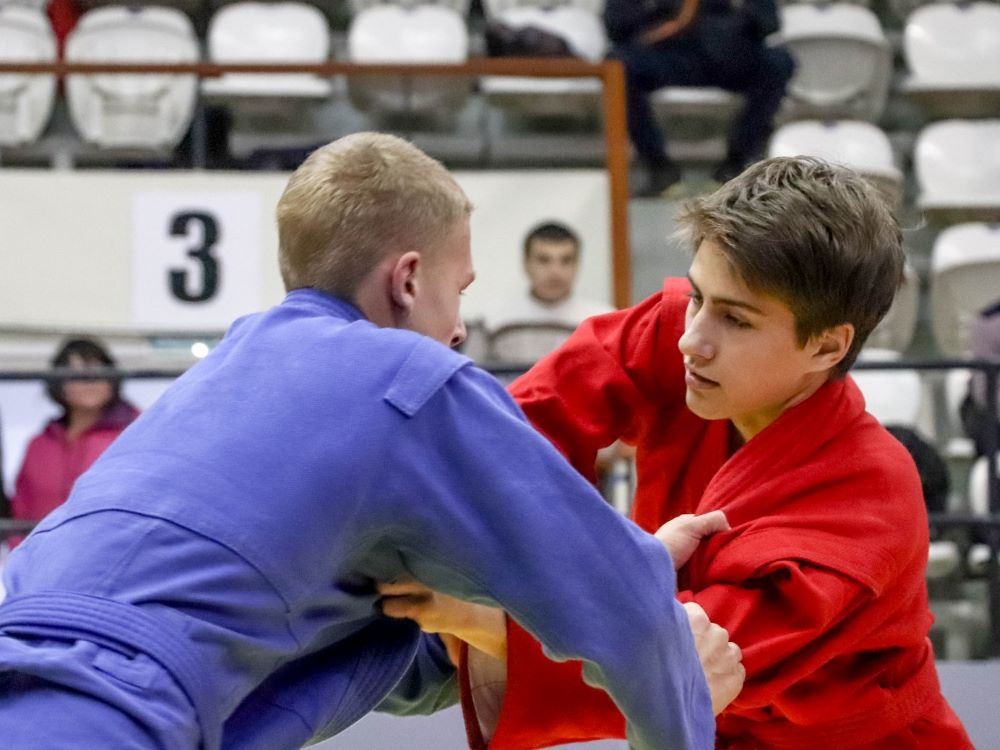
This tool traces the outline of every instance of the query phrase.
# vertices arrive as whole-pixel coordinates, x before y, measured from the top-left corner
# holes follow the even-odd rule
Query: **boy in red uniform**
[[[511,391],[533,423],[563,451],[581,472],[592,475],[595,451],[619,438],[637,447],[636,521],[649,532],[681,514],[725,510],[731,528],[703,541],[679,575],[680,600],[697,602],[742,648],[747,677],[742,693],[718,716],[717,749],[898,750],[973,747],[940,691],[928,634],[931,621],[924,578],[929,536],[918,474],[904,448],[865,411],[863,398],[847,372],[869,334],[889,308],[901,279],[904,258],[898,225],[874,189],[855,173],[817,160],[798,158],[761,161],[711,195],[695,201],[679,220],[690,231],[695,249],[688,280],[667,279],[662,292],[632,308],[590,319],[560,348],[512,385]],[[623,736],[624,722],[607,695],[582,683],[579,665],[550,662],[526,632],[507,620],[506,684],[496,721],[469,721],[471,743],[484,745],[479,729],[485,724],[491,750],[524,750],[572,741]],[[411,596],[396,612],[447,630],[460,604],[442,598]],[[467,689],[464,702],[470,715],[487,701],[474,701]]]

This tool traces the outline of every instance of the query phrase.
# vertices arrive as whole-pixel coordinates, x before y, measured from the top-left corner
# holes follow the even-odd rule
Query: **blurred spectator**
[[[611,56],[621,60],[625,65],[629,137],[647,170],[647,181],[638,192],[642,195],[659,195],[681,179],[681,169],[667,157],[664,136],[654,117],[649,95],[664,87],[718,87],[745,95],[745,103],[732,128],[727,144],[727,157],[712,175],[721,183],[740,173],[745,166],[761,157],[773,129],[773,120],[794,71],[794,61],[785,47],[765,45],[765,37],[779,29],[779,17],[775,0],[746,0],[740,4],[724,0],[607,0],[604,12],[605,25],[613,45]]]
[[[923,495],[928,513],[942,513],[947,510],[950,491],[950,481],[947,464],[938,451],[918,433],[911,428],[899,425],[885,425],[886,429],[908,450],[915,464],[920,478]],[[930,528],[932,541],[938,536],[938,529],[932,523]]]
[[[238,160],[234,159],[230,153],[229,145],[233,122],[233,115],[225,105],[205,104],[195,115],[194,119],[175,151],[175,163],[179,167],[218,169],[236,169],[239,165]],[[276,169],[294,169],[312,149],[294,149],[290,160],[277,160],[269,166]],[[198,157],[195,151],[195,131],[200,125],[203,129],[204,164],[198,163]],[[256,169],[269,168],[268,164],[262,162],[258,155],[256,164],[251,157],[249,167]],[[279,153],[289,151],[277,149]],[[200,124],[196,118],[202,118]]]
[[[1000,449],[1000,425],[996,414],[990,414],[986,401],[986,381],[983,373],[977,373],[972,376],[969,392],[960,407],[960,414],[967,436],[972,439],[978,456],[985,456],[988,451],[989,431],[993,431],[993,449]],[[1000,359],[1000,301],[980,312],[970,330],[970,341],[973,357],[980,359]],[[998,384],[998,401],[1000,401],[1000,384]]]
[[[576,233],[565,225],[557,222],[546,222],[535,227],[526,236],[523,243],[523,267],[528,280],[528,287],[525,292],[513,298],[497,300],[495,305],[484,314],[483,324],[489,337],[503,328],[517,324],[529,323],[558,324],[567,328],[567,334],[587,317],[611,311],[613,306],[605,302],[574,296],[574,287],[580,264],[581,243]],[[557,343],[534,354],[530,359],[537,359],[556,347]]]
[[[13,518],[38,521],[65,501],[74,482],[138,415],[138,410],[121,397],[119,379],[95,376],[95,372],[115,366],[115,362],[103,346],[89,338],[75,338],[64,342],[51,361],[52,368],[79,371],[80,375],[68,379],[51,378],[46,386],[49,397],[63,409],[62,414],[48,423],[42,431],[28,445],[11,500]]]
[[[60,58],[62,56],[66,38],[73,29],[81,16],[81,10],[76,0],[50,0],[46,10],[55,36],[57,40]]]
[[[484,34],[488,57],[570,57],[574,55],[573,50],[565,39],[544,29],[530,25],[518,28],[494,19],[487,22]]]
[[[493,310],[488,310],[482,321],[486,339],[487,358],[493,362],[531,363],[558,347],[585,318],[612,311],[614,307],[605,302],[574,296],[574,286],[580,266],[581,243],[577,234],[564,224],[550,221],[535,226],[525,237],[523,244],[523,267],[528,280],[528,287],[524,293],[512,299],[498,300]],[[634,454],[633,448],[617,442],[599,452],[596,465],[599,489],[607,499],[611,500],[613,472],[617,462],[630,459]],[[628,480],[627,473],[620,478]]]

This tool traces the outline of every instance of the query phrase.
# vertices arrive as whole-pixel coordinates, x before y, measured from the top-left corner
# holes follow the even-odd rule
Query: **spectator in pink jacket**
[[[80,377],[50,378],[47,388],[49,397],[63,408],[63,414],[51,421],[29,443],[15,486],[15,494],[10,501],[13,518],[28,520],[40,520],[65,501],[74,482],[138,415],[138,410],[120,396],[121,379],[95,376],[102,369],[116,366],[115,362],[105,348],[95,341],[87,338],[76,338],[65,341],[51,361],[52,368],[80,371]]]

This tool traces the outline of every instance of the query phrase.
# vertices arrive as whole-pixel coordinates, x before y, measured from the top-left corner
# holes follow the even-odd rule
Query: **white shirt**
[[[506,299],[498,300],[484,312],[482,323],[487,331],[494,331],[503,326],[514,323],[535,322],[561,323],[575,327],[588,317],[609,312],[615,309],[612,305],[600,301],[572,296],[555,304],[546,304],[535,297],[526,289],[522,294]]]

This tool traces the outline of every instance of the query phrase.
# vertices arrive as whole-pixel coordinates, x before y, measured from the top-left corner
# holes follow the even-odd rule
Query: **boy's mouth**
[[[719,386],[719,383],[710,379],[703,377],[689,368],[685,368],[685,383],[689,388],[698,389],[705,389]]]

